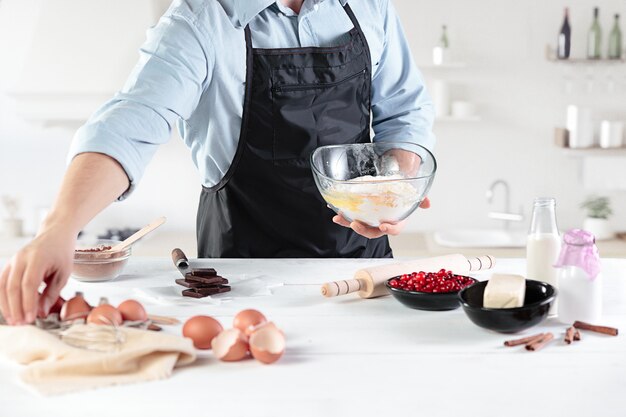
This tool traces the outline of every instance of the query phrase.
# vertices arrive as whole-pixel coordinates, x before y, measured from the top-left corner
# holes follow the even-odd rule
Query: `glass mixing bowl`
[[[350,221],[360,221],[376,228],[382,223],[396,223],[408,217],[420,204],[427,195],[433,181],[437,166],[435,158],[429,150],[417,144],[406,142],[379,142],[375,143],[323,146],[316,149],[311,156],[311,166],[316,184],[322,196],[332,209]]]
[[[114,246],[121,242],[116,240],[96,239],[98,240],[81,240],[77,240],[76,249],[74,255],[74,262],[71,276],[79,281],[88,282],[108,281],[117,278],[122,272],[127,263],[131,253],[131,246],[121,251],[102,251],[102,249]]]

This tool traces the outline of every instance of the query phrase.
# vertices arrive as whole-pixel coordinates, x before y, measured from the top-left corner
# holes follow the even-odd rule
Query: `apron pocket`
[[[307,160],[315,148],[326,145],[350,143],[368,128],[367,124],[369,112],[369,97],[365,97],[367,71],[365,69],[335,82],[308,84],[287,84],[274,87],[272,91],[274,132],[273,145],[273,158],[275,162],[297,159]]]

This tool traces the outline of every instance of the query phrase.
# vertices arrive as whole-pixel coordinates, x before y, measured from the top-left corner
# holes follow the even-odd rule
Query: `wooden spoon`
[[[146,235],[165,223],[166,219],[165,217],[160,217],[141,229],[136,232],[123,241],[117,244],[106,252],[118,252],[123,251]]]

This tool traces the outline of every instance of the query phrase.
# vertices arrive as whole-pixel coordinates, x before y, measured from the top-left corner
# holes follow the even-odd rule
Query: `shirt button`
[[[315,3],[313,7],[313,9],[316,13],[317,12],[319,8],[319,4],[317,3]]]

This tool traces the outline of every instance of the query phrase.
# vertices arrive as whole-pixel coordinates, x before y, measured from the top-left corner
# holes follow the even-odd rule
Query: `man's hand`
[[[390,235],[394,236],[400,234],[400,233],[404,227],[406,221],[402,221],[397,223],[383,223],[378,227],[373,227],[358,221],[349,222],[340,214],[333,217],[333,222],[342,226],[350,228],[359,234],[370,239],[378,238],[386,235]],[[430,202],[428,198],[425,198],[420,205],[420,208],[426,209],[430,207]]]
[[[72,270],[75,242],[79,231],[98,213],[110,204],[128,188],[129,180],[120,164],[111,157],[96,153],[83,153],[75,157],[68,168],[56,201],[35,239],[19,251],[4,268],[0,274],[0,309],[8,324],[24,324],[33,322],[38,312],[45,315],[56,301]],[[42,294],[38,294],[43,282],[45,285]]]
[[[0,308],[8,324],[14,325],[25,324],[33,322],[38,313],[46,315],[59,296],[72,270],[75,236],[62,230],[49,230],[41,233],[35,239],[20,250],[3,269],[0,275]],[[37,293],[42,283],[46,284],[42,294]]]

